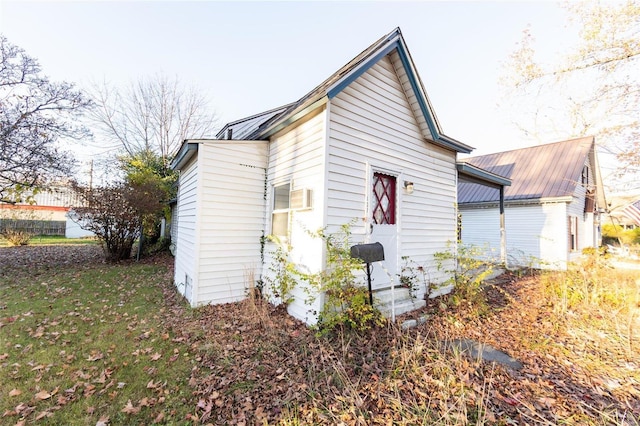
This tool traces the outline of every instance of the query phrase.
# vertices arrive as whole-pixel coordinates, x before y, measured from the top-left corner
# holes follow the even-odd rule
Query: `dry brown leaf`
[[[86,360],[92,362],[100,360],[104,358],[104,354],[98,351],[92,351],[91,354]]]
[[[21,395],[22,393],[23,392],[18,389],[13,388],[9,393],[10,398],[11,397]]]
[[[54,414],[48,411],[42,411],[36,416],[35,421],[40,420],[46,417],[50,417]]]
[[[161,423],[164,419],[165,416],[163,412],[160,412],[154,419],[153,423]]]
[[[103,416],[105,415],[101,416],[95,426],[108,426],[110,420],[109,416]]]
[[[140,407],[134,407],[131,401],[132,400],[128,400],[127,405],[126,403],[125,407],[120,411],[127,414],[132,414],[134,415],[139,413],[140,409]]]
[[[17,412],[14,410],[5,410],[5,411],[2,416],[3,417],[13,416],[17,415]]]
[[[42,390],[34,395],[35,399],[38,400],[45,400],[51,398],[52,394],[44,390]]]

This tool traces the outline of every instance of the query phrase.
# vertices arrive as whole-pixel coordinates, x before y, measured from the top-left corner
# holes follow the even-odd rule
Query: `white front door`
[[[397,200],[397,176],[385,173],[374,172],[372,182],[370,228],[370,243],[379,242],[383,245],[385,259],[382,263],[376,262],[372,265],[372,290],[390,288],[392,284],[397,285],[397,256],[398,250],[397,219],[398,215]]]

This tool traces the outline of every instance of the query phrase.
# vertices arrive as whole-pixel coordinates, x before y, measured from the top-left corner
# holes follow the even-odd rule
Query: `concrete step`
[[[392,305],[393,305],[396,316],[422,308],[426,305],[426,300],[419,300],[411,297],[408,289],[403,287],[400,288],[395,288],[392,293],[391,289],[378,290],[373,292],[374,302],[375,306],[387,317],[391,317]]]
[[[411,298],[409,291],[406,287],[395,287],[392,294],[392,292],[390,288],[379,290],[374,290],[373,295],[374,299],[382,304],[391,303],[392,297],[397,301]]]
[[[395,316],[399,316],[399,315],[419,309],[423,308],[426,304],[426,300],[410,299],[405,299],[403,300],[395,300],[394,306]],[[387,317],[391,318],[392,305],[390,302],[387,304],[380,304],[376,305],[381,312]]]

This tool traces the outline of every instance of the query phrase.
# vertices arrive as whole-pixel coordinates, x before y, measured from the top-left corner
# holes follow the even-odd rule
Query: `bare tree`
[[[545,64],[536,58],[535,40],[531,32],[527,29],[518,47],[508,58],[506,75],[502,82],[505,89],[505,107],[520,114],[515,123],[526,133],[536,137],[541,141],[549,140],[550,136],[568,138],[590,134],[595,136],[602,153],[614,155],[616,162],[616,169],[610,178],[625,176],[627,183],[634,182],[628,177],[640,172],[640,71],[640,1],[630,0],[623,2],[583,2],[569,3],[565,6],[571,19],[579,29],[579,41],[558,59]]]
[[[10,43],[5,36],[0,35],[0,202],[11,203],[18,201],[25,192],[46,185],[51,179],[68,176],[71,171],[74,161],[69,153],[61,149],[59,142],[63,137],[78,139],[88,136],[88,131],[77,123],[77,118],[91,106],[90,100],[72,84],[67,82],[55,83],[42,74],[38,62],[26,54],[24,50]]]
[[[143,152],[151,152],[160,155],[166,166],[185,138],[202,138],[212,133],[215,125],[215,116],[211,113],[206,99],[201,92],[192,87],[187,89],[176,78],[172,79],[162,75],[157,75],[151,78],[141,79],[131,85],[124,91],[110,84],[94,85],[94,100],[98,106],[91,115],[106,138],[116,147],[120,147],[131,157]]]

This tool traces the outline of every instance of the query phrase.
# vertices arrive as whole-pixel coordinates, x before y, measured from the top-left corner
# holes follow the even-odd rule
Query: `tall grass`
[[[573,320],[569,322],[584,330],[590,325],[596,327],[600,324],[606,323],[616,330],[613,343],[624,344],[627,357],[632,357],[638,341],[637,323],[640,318],[640,275],[637,271],[616,269],[612,267],[605,255],[595,251],[587,252],[583,260],[570,266],[566,271],[546,272],[540,277],[544,296],[553,306],[557,315]]]

